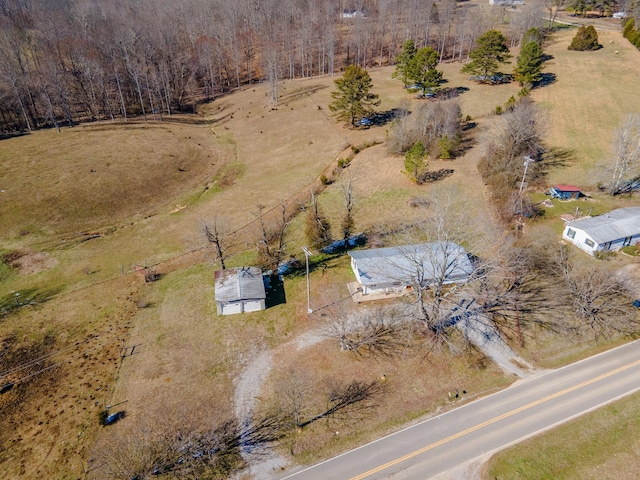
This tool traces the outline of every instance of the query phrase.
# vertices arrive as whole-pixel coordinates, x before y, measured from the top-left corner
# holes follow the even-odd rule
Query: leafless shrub
[[[449,99],[436,102],[426,102],[419,106],[414,115],[408,116],[408,109],[403,109],[404,114],[396,118],[390,130],[387,145],[390,152],[396,154],[403,154],[413,145],[417,142],[421,142],[424,146],[427,153],[434,158],[440,157],[444,152],[444,143],[446,143],[447,156],[455,156],[458,152],[460,144],[462,113],[457,99]]]
[[[431,199],[424,197],[411,197],[407,202],[408,206],[412,208],[426,208],[430,207],[431,203]]]

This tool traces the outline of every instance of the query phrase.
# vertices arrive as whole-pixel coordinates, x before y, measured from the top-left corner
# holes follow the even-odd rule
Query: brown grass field
[[[200,222],[221,215],[243,240],[233,266],[253,262],[255,237],[252,221],[258,204],[274,209],[282,201],[308,191],[322,173],[348,146],[385,141],[390,124],[354,131],[335,123],[328,110],[333,77],[282,82],[280,105],[275,111],[268,106],[267,85],[255,85],[201,107],[199,114],[145,124],[138,122],[88,124],[60,131],[43,131],[0,141],[0,233],[0,252],[18,252],[13,269],[0,277],[0,298],[32,288],[43,300],[36,308],[26,307],[0,320],[1,372],[39,358],[35,366],[4,378],[15,381],[46,366],[52,368],[21,382],[0,396],[0,470],[5,478],[80,478],[100,461],[99,449],[161,416],[196,422],[206,415],[211,423],[231,415],[234,377],[257,350],[276,350],[274,380],[263,392],[266,406],[279,372],[306,367],[319,383],[331,376],[345,380],[366,372],[372,379],[386,374],[392,393],[361,424],[344,424],[338,437],[319,425],[284,447],[296,453],[294,460],[309,462],[365,441],[439,408],[449,408],[446,393],[462,386],[471,398],[508,384],[512,379],[475,357],[440,354],[379,363],[350,357],[328,341],[292,356],[277,349],[315,325],[307,317],[304,277],[286,278],[286,303],[258,313],[231,317],[217,317],[213,297],[213,270],[199,234]],[[602,49],[588,54],[565,50],[573,31],[557,32],[545,50],[553,57],[546,69],[557,81],[531,93],[549,117],[548,145],[572,152],[572,161],[549,174],[548,182],[574,183],[593,190],[594,204],[615,206],[597,192],[598,162],[608,155],[612,132],[626,112],[640,111],[637,79],[640,75],[640,54],[616,32],[601,32]],[[433,168],[453,168],[455,174],[431,186],[416,187],[403,173],[403,159],[389,155],[383,143],[362,150],[347,169],[358,197],[357,228],[383,227],[417,219],[419,211],[407,205],[412,196],[449,195],[478,226],[479,239],[491,239],[497,230],[476,165],[483,153],[476,147],[454,161],[433,161]],[[472,135],[480,141],[494,109],[519,90],[518,85],[483,86],[468,81],[457,63],[441,66],[450,85],[469,88],[459,97],[463,113],[479,123]],[[542,337],[522,354],[542,366],[559,365],[607,346],[578,345],[564,339]],[[347,261],[342,257],[311,272],[313,300],[320,304],[326,291],[352,280]],[[416,102],[386,68],[371,69],[375,91],[382,97],[381,110],[392,110],[405,101]],[[321,193],[319,202],[336,229],[339,220],[340,186],[337,181]],[[112,427],[98,427],[98,410],[120,402],[128,417]],[[157,283],[144,284],[131,266],[156,263],[163,276]],[[527,230],[530,235],[557,235],[557,214],[549,211],[548,220]],[[293,220],[289,241],[291,254],[301,258],[302,220]],[[120,359],[122,343],[135,353]],[[620,206],[635,200],[621,199]]]

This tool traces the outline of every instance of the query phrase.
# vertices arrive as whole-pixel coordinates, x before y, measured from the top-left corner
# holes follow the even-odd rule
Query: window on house
[[[585,244],[589,246],[590,247],[594,247],[595,243],[591,240],[587,238],[586,240],[585,238]]]
[[[631,244],[632,237],[630,236],[629,236],[624,239],[623,246],[627,246]]]
[[[568,228],[567,232],[567,236],[572,239],[575,238],[576,231],[570,228]]]
[[[603,245],[603,250],[609,250],[612,244],[612,242],[608,242]]]

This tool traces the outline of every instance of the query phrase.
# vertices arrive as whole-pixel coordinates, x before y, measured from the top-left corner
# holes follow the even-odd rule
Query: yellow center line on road
[[[509,417],[528,409],[586,386],[635,366],[640,365],[640,360],[636,361],[573,386],[508,412],[479,424],[468,429],[426,446],[420,449],[361,474],[351,478],[350,480],[360,480],[424,453],[439,446]]]

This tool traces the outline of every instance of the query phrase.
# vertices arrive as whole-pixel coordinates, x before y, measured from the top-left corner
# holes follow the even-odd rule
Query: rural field
[[[302,378],[319,391],[357,379],[385,383],[385,398],[356,418],[317,422],[286,437],[275,450],[289,465],[314,462],[366,442],[411,422],[504,387],[516,380],[474,349],[454,355],[447,349],[380,358],[353,355],[340,349],[339,341],[323,337],[321,327],[334,305],[349,301],[346,283],[353,281],[348,256],[312,254],[310,278],[312,315],[307,314],[306,278],[300,270],[284,277],[285,301],[264,311],[226,317],[216,315],[214,273],[218,266],[202,234],[201,223],[222,219],[236,240],[227,267],[257,264],[258,210],[275,215],[283,202],[307,204],[312,188],[338,239],[342,200],[340,178],[351,179],[356,200],[355,221],[357,232],[391,231],[421,219],[425,212],[414,206],[417,198],[445,197],[468,218],[475,231],[473,254],[488,254],[505,229],[495,217],[489,193],[477,169],[495,109],[521,90],[517,84],[479,85],[468,80],[459,63],[440,64],[448,87],[463,87],[459,99],[462,114],[475,124],[465,135],[471,147],[455,160],[432,160],[430,169],[451,168],[454,174],[433,184],[415,185],[404,172],[404,157],[389,153],[387,146],[394,108],[415,109],[420,102],[392,77],[392,66],[369,70],[386,120],[365,129],[348,129],[334,120],[328,108],[335,77],[327,76],[281,82],[278,108],[270,107],[267,84],[251,85],[199,107],[197,114],[166,117],[161,121],[94,122],[68,128],[44,130],[0,140],[0,302],[11,313],[0,316],[1,386],[13,384],[0,394],[0,470],[7,479],[30,478],[53,479],[104,478],[152,432],[196,429],[234,419],[241,402],[246,411],[271,411],[293,378]],[[612,133],[626,113],[640,112],[640,53],[616,31],[600,31],[601,49],[592,53],[567,51],[574,29],[556,31],[545,45],[546,71],[556,80],[531,92],[532,100],[543,109],[548,125],[544,143],[565,153],[565,162],[549,172],[543,182],[577,184],[591,197],[546,209],[543,218],[525,225],[525,237],[556,242],[563,227],[559,215],[579,209],[593,214],[637,203],[635,197],[611,199],[597,190],[604,178],[600,163],[610,155]],[[621,343],[624,338],[585,342],[529,327],[524,345],[512,347],[536,368],[553,368]],[[638,442],[636,430],[616,434],[636,447],[609,461],[596,456],[571,478],[606,478],[634,468]],[[636,395],[606,411],[606,418],[570,426],[584,432],[636,418],[638,399]],[[286,240],[287,254],[304,262],[304,217],[292,217]],[[557,451],[577,435],[570,433],[527,448]],[[103,428],[99,419],[106,407],[127,413],[118,423]],[[255,383],[241,396],[240,381],[253,370]],[[145,266],[160,275],[157,281],[144,283]],[[337,169],[337,160],[353,154],[348,168]],[[491,478],[533,478],[500,473],[491,469]],[[531,199],[544,198],[544,188],[531,188]],[[328,174],[334,182],[323,186],[319,176]],[[629,264],[629,259],[615,258],[611,264]]]

